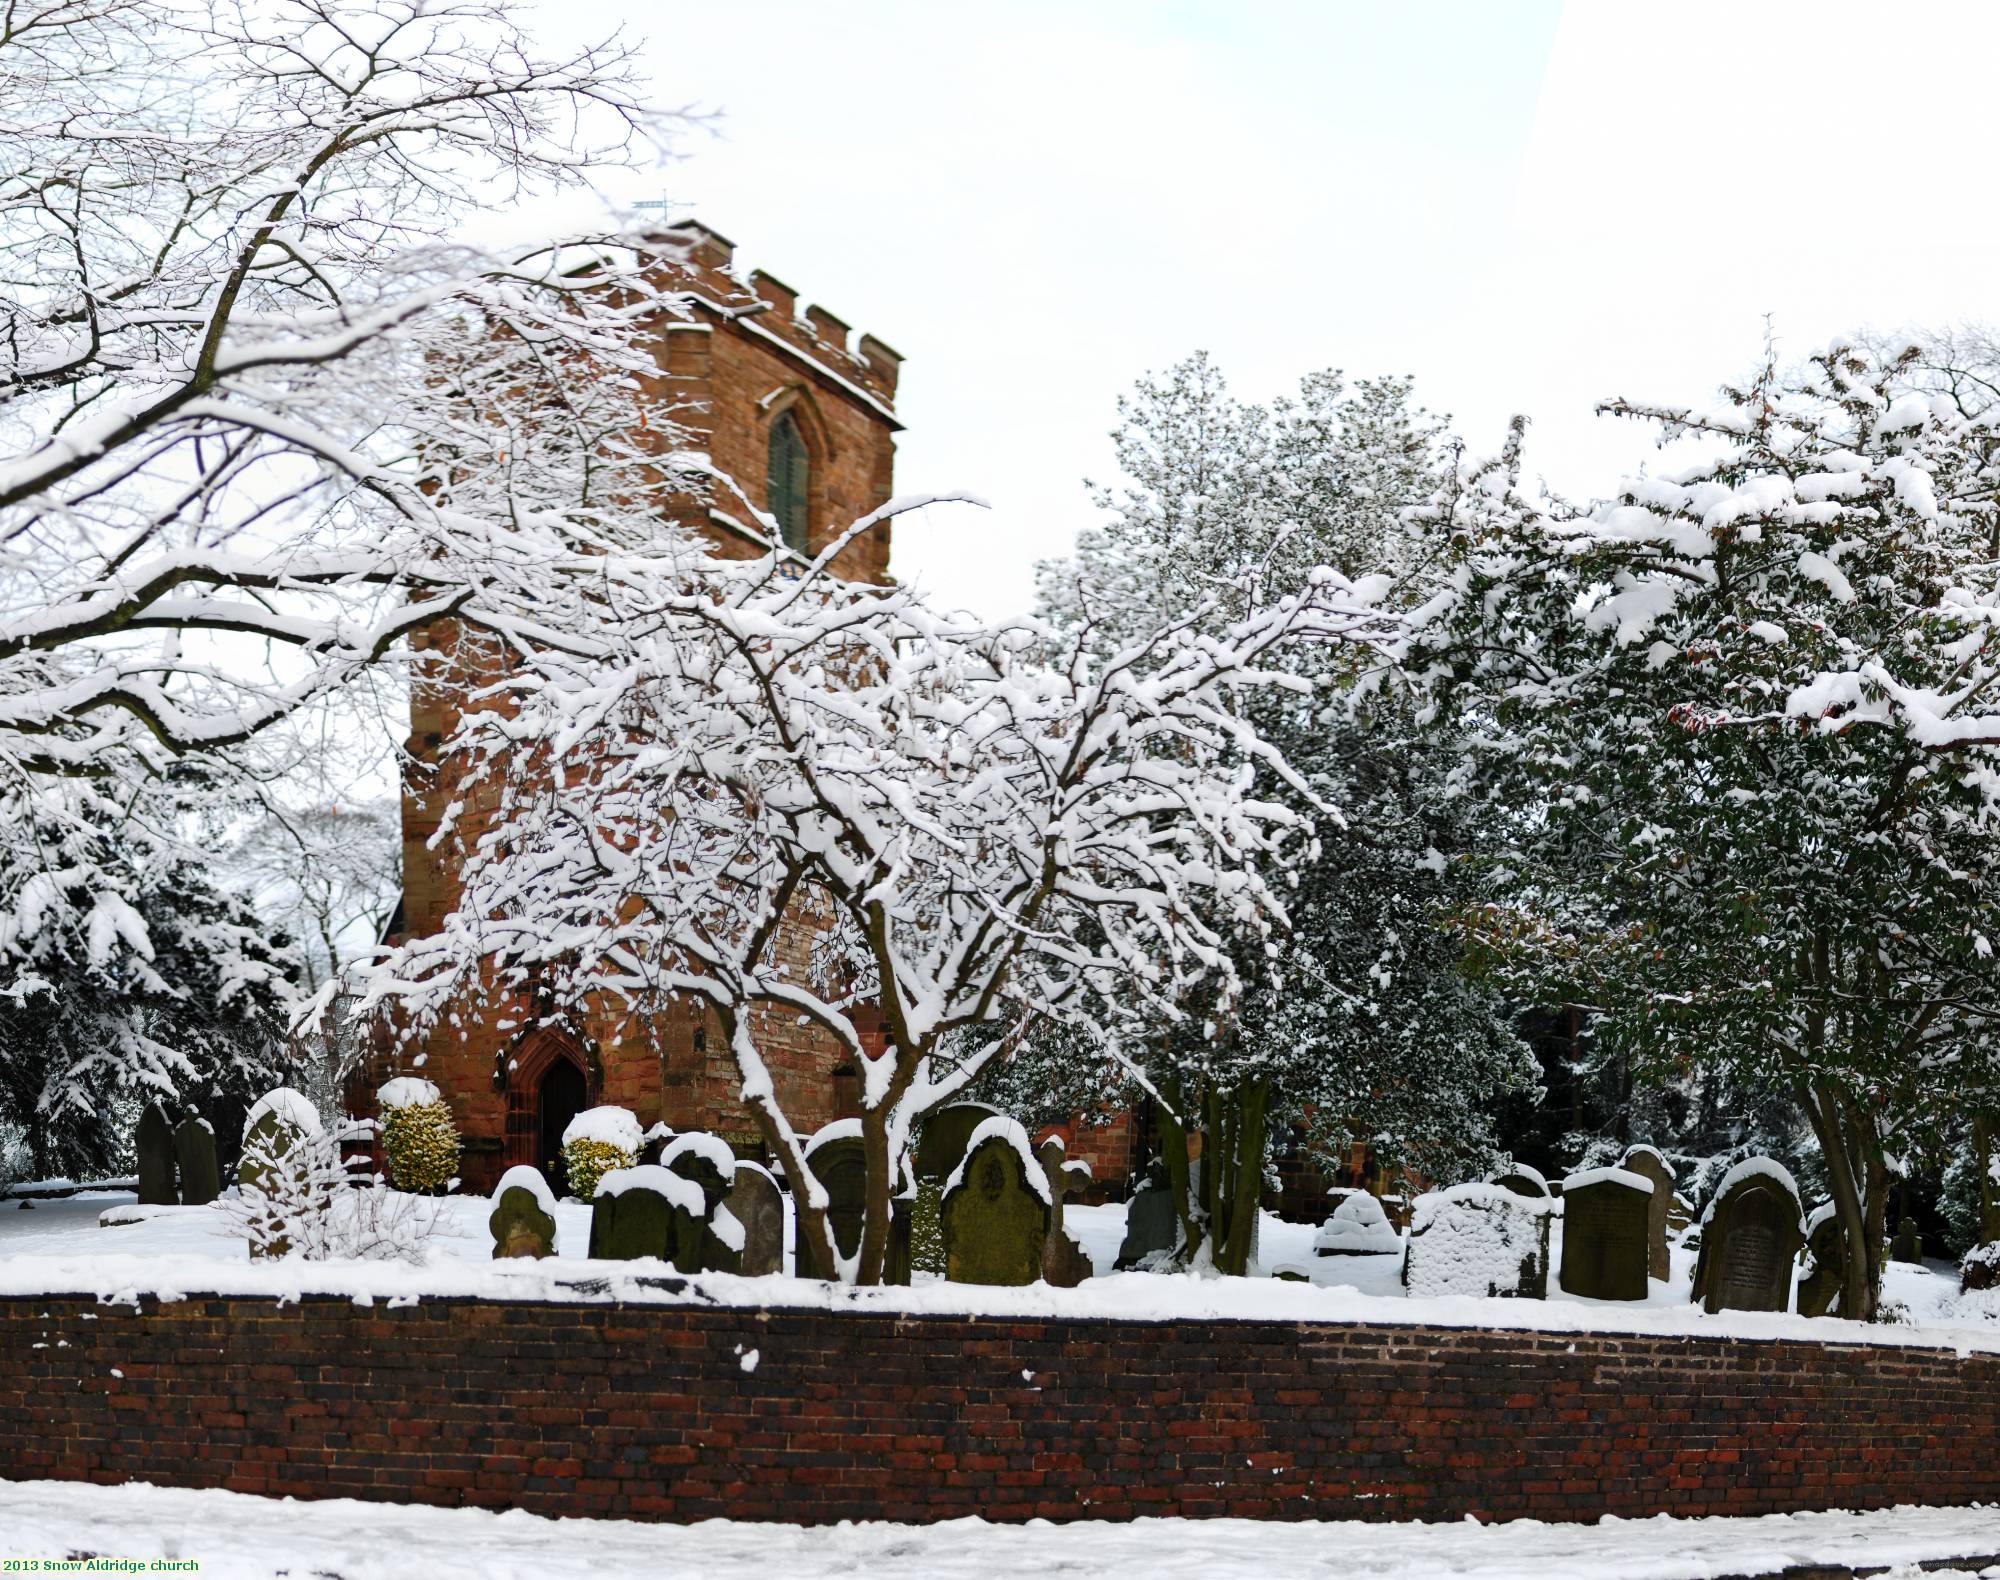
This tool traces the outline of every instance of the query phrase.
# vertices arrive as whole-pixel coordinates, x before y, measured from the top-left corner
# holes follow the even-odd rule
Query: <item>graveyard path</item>
[[[1824,1580],[1856,1573],[1914,1577],[1942,1560],[1953,1574],[2000,1573],[1993,1509],[1919,1509],[1744,1518],[1609,1520],[1598,1525],[1281,1523],[1155,1519],[1127,1523],[997,1526],[969,1519],[922,1527],[875,1523],[814,1528],[715,1521],[679,1526],[327,1501],[300,1503],[227,1492],[46,1482],[0,1482],[0,1560],[78,1557],[195,1559],[206,1577],[326,1576],[330,1580],[405,1580],[410,1574],[475,1574],[487,1580],[702,1576],[702,1580],[825,1580],[862,1574],[873,1580],[986,1580],[994,1574],[1056,1573],[1068,1577],[1147,1575],[1148,1580],[1268,1580],[1269,1575],[1384,1580],[1726,1580]]]

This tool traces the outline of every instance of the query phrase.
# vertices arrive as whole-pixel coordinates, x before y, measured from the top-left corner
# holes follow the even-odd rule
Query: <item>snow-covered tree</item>
[[[1442,1174],[1486,1162],[1492,1139],[1485,1111],[1495,1096],[1526,1081],[1530,1065],[1495,996],[1458,971],[1459,942],[1440,925],[1462,894],[1463,810],[1445,791],[1455,757],[1449,742],[1389,692],[1358,699],[1351,654],[1303,643],[1272,657],[1298,684],[1240,697],[1240,715],[1280,751],[1310,789],[1270,788],[1316,824],[1316,842],[1266,875],[1286,889],[1289,924],[1280,937],[1235,936],[1229,973],[1197,988],[1198,1014],[1104,1020],[1093,1059],[1072,1034],[1051,1032],[1025,1047],[1009,1080],[1058,1088],[1079,1099],[1142,1095],[1135,1069],[1155,1094],[1168,1173],[1182,1205],[1185,1254],[1234,1273],[1244,1271],[1271,1137],[1302,1121],[1321,1154],[1344,1156],[1353,1139],[1372,1141],[1385,1162],[1410,1161]],[[1076,558],[1041,568],[1046,617],[1103,645],[1134,641],[1149,625],[1208,603],[1220,617],[1304,587],[1320,566],[1385,583],[1405,603],[1427,582],[1432,547],[1408,520],[1447,474],[1444,425],[1413,406],[1407,379],[1367,381],[1349,392],[1338,373],[1315,374],[1267,410],[1234,401],[1216,365],[1199,355],[1136,387],[1114,435],[1124,483],[1095,493],[1106,520],[1080,536]],[[1052,1079],[1051,1061],[1095,1071],[1101,1088]],[[1201,1193],[1190,1194],[1189,1132],[1200,1131]]]
[[[0,1123],[19,1129],[38,1174],[104,1172],[126,1154],[138,1110],[147,1102],[228,1118],[235,1106],[285,1073],[285,1034],[294,965],[287,942],[180,850],[179,839],[147,840],[129,805],[106,805],[88,781],[62,788],[73,804],[66,816],[37,818],[17,803],[0,864],[0,960],[5,966],[0,1002]],[[149,807],[171,817],[174,807]]]
[[[1435,518],[1459,546],[1455,581],[1428,609],[1410,660],[1474,722],[1495,832],[1513,845],[1489,870],[1494,892],[1475,930],[1493,956],[1599,1010],[1594,1034],[1657,1072],[1723,1062],[1739,1082],[1791,1093],[1811,1120],[1847,1248],[1846,1316],[1869,1317],[1878,1301],[1889,1183],[1901,1163],[1953,1109],[1991,1108],[2000,1072],[2000,977],[1993,964],[2000,743],[1995,427],[1920,379],[1917,351],[1878,356],[1838,344],[1789,374],[1769,361],[1711,411],[1610,403],[1696,452],[1680,471],[1630,481],[1618,497],[1582,513],[1525,500],[1513,479],[1519,451],[1461,474]]]
[[[606,167],[652,154],[671,120],[644,109],[626,44],[544,53],[490,0],[23,0],[0,16],[0,760],[0,794],[44,822],[69,804],[44,788],[60,777],[143,780],[182,756],[239,757],[266,728],[327,697],[446,614],[510,640],[558,641],[577,600],[605,597],[620,573],[607,550],[639,551],[657,520],[677,440],[667,412],[636,425],[636,375],[656,373],[649,340],[674,298],[648,254],[616,235],[490,251],[462,239],[478,210],[532,202]]]
[[[465,900],[437,935],[412,941],[372,974],[371,1000],[395,999],[421,1026],[476,993],[500,994],[520,1015],[597,996],[645,1018],[678,1001],[706,1008],[720,1023],[744,1079],[743,1098],[798,1191],[803,1233],[820,1237],[827,1263],[866,1283],[882,1277],[896,1164],[917,1119],[960,1092],[1009,1038],[956,1057],[954,1036],[969,1027],[1130,1007],[1172,1019],[1191,980],[1230,975],[1229,929],[1269,933],[1284,915],[1261,858],[1308,837],[1307,821],[1258,790],[1285,770],[1242,722],[1235,698],[1284,679],[1267,661],[1286,642],[1365,643],[1386,636],[1382,612],[1334,572],[1230,625],[1201,605],[1106,663],[1092,660],[1087,632],[1051,665],[1047,629],[939,616],[908,589],[841,582],[826,567],[883,513],[856,524],[795,580],[777,558],[718,562],[688,544],[682,580],[660,585],[627,624],[618,662],[530,667],[493,689],[498,706],[468,709],[456,748],[470,761],[463,802],[498,796],[464,853]],[[869,1198],[858,1256],[840,1258],[790,1116],[758,1050],[760,1030],[782,1016],[817,1025],[858,1067]]]
[[[375,943],[400,891],[401,825],[395,802],[267,807],[237,839],[225,863],[236,880],[248,888],[260,913],[279,923],[299,944],[304,989],[312,993],[337,976],[345,962]]]

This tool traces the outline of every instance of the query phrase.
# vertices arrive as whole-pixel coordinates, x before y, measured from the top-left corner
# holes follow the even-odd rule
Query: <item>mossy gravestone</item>
[[[1802,1243],[1799,1197],[1789,1174],[1769,1159],[1754,1159],[1729,1171],[1705,1217],[1693,1292],[1710,1314],[1725,1310],[1780,1312],[1790,1310],[1793,1264]]]
[[[204,1119],[191,1116],[182,1120],[173,1133],[173,1148],[179,1176],[180,1200],[185,1205],[208,1205],[220,1196],[220,1174],[214,1132]]]
[[[808,1166],[829,1195],[828,1215],[839,1252],[848,1258],[858,1254],[865,1212],[866,1172],[864,1144],[859,1136],[843,1136],[815,1142],[807,1151]],[[825,1266],[815,1238],[807,1233],[802,1216],[796,1251],[800,1276],[824,1279],[834,1278],[834,1269]]]
[[[628,1260],[650,1257],[672,1262],[682,1271],[696,1271],[698,1267],[681,1265],[696,1262],[704,1220],[704,1200],[698,1187],[663,1166],[640,1165],[609,1172],[599,1180],[593,1206],[589,1253],[593,1259]]]
[[[295,1150],[305,1144],[309,1135],[320,1135],[319,1118],[306,1097],[289,1088],[276,1088],[251,1108],[243,1135],[243,1148],[237,1169],[238,1191],[270,1192],[269,1173],[274,1166],[293,1162]],[[290,1243],[282,1234],[252,1239],[250,1249],[253,1258],[282,1258],[290,1253]]]
[[[141,1205],[175,1205],[179,1200],[172,1130],[163,1110],[156,1104],[148,1104],[139,1118],[136,1139],[138,1186],[138,1200]]]
[[[1669,1218],[1673,1203],[1674,1173],[1661,1152],[1650,1146],[1641,1145],[1629,1148],[1620,1166],[1650,1181],[1654,1189],[1648,1207],[1647,1240],[1649,1277],[1664,1282],[1670,1278],[1671,1268],[1668,1244]]]
[[[539,1170],[522,1164],[506,1171],[495,1190],[488,1224],[493,1240],[493,1259],[544,1258],[555,1254],[557,1230],[553,1212],[554,1198]]]
[[[1844,1287],[1846,1266],[1845,1244],[1835,1207],[1830,1203],[1815,1210],[1806,1223],[1805,1231],[1808,1268],[1798,1287],[1797,1308],[1800,1315],[1811,1317],[1824,1316],[1837,1305]]]
[[[1571,1295],[1604,1300],[1644,1300],[1648,1293],[1648,1229],[1652,1191],[1651,1181],[1622,1169],[1596,1169],[1566,1178],[1563,1190],[1563,1248],[1560,1279],[1563,1290]]]
[[[760,1277],[784,1272],[785,1209],[782,1195],[771,1173],[756,1163],[739,1161],[735,1164],[732,1189],[722,1205],[743,1228],[744,1244],[738,1258],[737,1272],[746,1277]]]
[[[989,1135],[973,1146],[948,1185],[941,1210],[949,1280],[979,1285],[1025,1285],[1041,1278],[1052,1207],[1035,1186],[1045,1186],[1039,1165],[1024,1155],[1024,1146],[1007,1135]],[[1032,1184],[1028,1171],[1035,1170]]]

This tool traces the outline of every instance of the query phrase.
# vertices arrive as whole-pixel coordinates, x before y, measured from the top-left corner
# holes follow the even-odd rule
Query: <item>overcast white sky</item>
[[[738,243],[738,254],[905,353],[898,491],[974,490],[994,509],[938,508],[899,524],[894,569],[947,599],[998,616],[1028,605],[1034,559],[1062,553],[1092,514],[1080,479],[1106,475],[1115,398],[1137,375],[1203,347],[1218,356],[1241,395],[1266,399],[1314,368],[1410,373],[1477,447],[1496,446],[1510,411],[1532,416],[1530,465],[1570,494],[1599,493],[1646,453],[1643,436],[1590,416],[1604,395],[1699,400],[1752,362],[1769,312],[1786,354],[1801,354],[1847,328],[2000,318],[2000,205],[1993,202],[1989,78],[2000,53],[2000,6],[1514,0],[1068,1],[750,0],[637,9],[624,0],[533,0],[550,41],[624,28],[643,36],[662,100],[720,109],[723,123],[664,176],[668,195]],[[632,181],[627,199],[661,195]]]

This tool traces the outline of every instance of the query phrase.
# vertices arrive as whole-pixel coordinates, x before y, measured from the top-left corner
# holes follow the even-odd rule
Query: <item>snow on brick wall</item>
[[[1239,1321],[1187,1323],[443,1300],[396,1308],[314,1296],[295,1302],[203,1296],[137,1307],[42,1295],[0,1301],[0,1473],[10,1477],[147,1481],[285,1495],[524,1508],[540,1514],[687,1520],[721,1517],[786,1521],[1129,1518],[1148,1515],[1455,1520],[1750,1513],[2000,1500],[2000,1355],[1773,1340]]]

